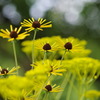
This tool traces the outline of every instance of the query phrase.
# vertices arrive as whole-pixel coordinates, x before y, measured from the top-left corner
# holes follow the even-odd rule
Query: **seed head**
[[[43,47],[44,50],[51,50],[51,47],[49,43],[46,43]]]
[[[8,70],[6,69],[2,69],[1,74],[7,74],[8,72]]]
[[[41,25],[40,24],[38,21],[34,21],[32,25],[32,27],[36,28],[40,28]]]
[[[15,31],[13,31],[10,33],[10,37],[13,38],[17,38],[18,36],[17,32]]]
[[[65,49],[71,50],[72,48],[72,43],[68,42],[64,45]]]
[[[51,91],[52,91],[52,89],[51,85],[48,85],[44,88],[46,88],[48,92]]]

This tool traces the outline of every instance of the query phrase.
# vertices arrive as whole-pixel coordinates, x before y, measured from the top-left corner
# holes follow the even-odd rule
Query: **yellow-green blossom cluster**
[[[100,98],[100,91],[92,90],[90,90],[85,93],[85,97],[91,100],[95,100]]]
[[[37,21],[33,18],[26,20],[25,18],[24,20],[19,28],[13,28],[12,24],[11,26],[10,24],[10,30],[6,29],[0,29],[0,36],[9,40],[7,41],[12,41],[13,45],[14,54],[15,60],[15,67],[14,67],[10,70],[7,68],[0,67],[0,100],[49,100],[48,96],[47,95],[51,96],[51,100],[60,100],[62,94],[64,89],[68,92],[65,93],[67,93],[66,100],[71,100],[70,97],[73,88],[77,89],[78,87],[77,95],[78,99],[76,100],[84,100],[84,98],[88,98],[92,100],[94,100],[100,97],[100,92],[98,91],[93,90],[89,90],[90,87],[100,75],[100,62],[99,60],[88,57],[86,57],[90,54],[91,50],[85,48],[87,43],[85,40],[80,40],[76,38],[73,37],[63,38],[59,36],[45,37],[39,39],[35,39],[37,31],[43,31],[43,28],[48,28],[52,27],[51,21],[47,22],[46,23],[46,19],[40,18]],[[22,42],[22,51],[24,51],[29,57],[32,56],[32,63],[30,63],[31,69],[25,72],[24,76],[19,76],[18,72],[19,66],[18,66],[16,50],[14,42],[16,40],[24,39],[25,37],[30,35],[29,33],[30,31],[34,31],[33,40],[27,40]],[[22,27],[26,27],[25,32],[20,33]],[[60,92],[55,96],[54,94],[54,98],[52,92]],[[57,78],[59,82],[56,82]],[[66,89],[66,87],[68,88],[70,89]]]
[[[100,61],[92,58],[86,57],[82,57],[84,58],[75,58],[71,60],[64,60],[63,63],[64,67],[70,72],[74,75],[76,76],[77,80],[79,80],[79,81],[85,78],[86,82],[88,83],[92,81],[93,81],[93,80],[98,78],[100,74]]]
[[[12,100],[24,100],[22,99],[28,100],[26,99],[28,95],[29,96],[30,94],[34,94],[32,93],[34,90],[34,83],[32,81],[27,78],[13,75],[14,76],[7,77],[9,78],[0,79],[0,86],[1,86],[0,90],[0,94],[4,99],[5,100],[7,99]]]
[[[80,40],[76,38],[72,37],[69,37],[65,39],[66,38],[62,38],[59,36],[55,36],[51,37],[45,37],[38,39],[37,38],[34,42],[35,46],[35,58],[38,60],[42,59],[43,55],[43,52],[39,52],[41,51],[45,51],[43,48],[43,46],[47,43],[49,43],[51,47],[51,49],[46,51],[50,51],[53,52],[53,55],[50,55],[50,59],[54,59],[52,58],[55,57],[55,59],[59,59],[61,56],[62,58],[62,56],[64,52],[64,43],[62,46],[62,41],[65,41],[66,44],[66,40],[69,41],[71,41],[73,46],[75,47],[73,48],[72,48],[71,52],[67,52],[66,54],[67,55],[63,57],[66,59],[71,59],[77,57],[83,57],[88,56],[91,52],[90,50],[85,48],[85,47],[87,43],[85,40]],[[28,55],[30,55],[32,50],[32,42],[33,41],[30,40],[22,42],[22,46],[23,46],[22,50]]]

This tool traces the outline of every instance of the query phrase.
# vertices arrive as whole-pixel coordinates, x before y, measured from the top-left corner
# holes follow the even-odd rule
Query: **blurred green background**
[[[89,56],[98,59],[100,59],[100,0],[0,0],[0,29],[3,28],[3,29],[8,28],[9,30],[9,25],[11,25],[11,24],[17,27],[21,26],[20,25],[20,22],[24,20],[22,19],[27,19],[33,17],[36,19],[40,18],[42,17],[47,19],[47,21],[52,21],[53,27],[49,29],[44,29],[44,31],[39,31],[36,37],[37,38],[43,37],[46,36],[52,36],[59,35],[63,37],[66,37],[73,36],[82,40],[86,40],[87,42],[87,48],[92,50],[92,52]],[[0,66],[7,67],[13,67],[14,65],[14,60],[12,47],[12,43],[7,41],[7,39],[4,39],[0,37]],[[19,65],[22,67],[20,73],[20,74],[24,73],[21,71],[25,71],[29,69],[30,69],[30,65],[31,61],[27,56],[26,54],[22,52],[21,48],[22,48],[21,44],[24,40],[21,40],[16,43],[17,52]],[[100,90],[100,85],[99,87],[100,82],[100,79],[98,79],[94,87],[95,88],[98,90]],[[27,40],[32,39],[32,35],[31,35],[28,37],[24,39]]]
[[[82,40],[86,40],[88,42],[87,47],[87,48],[92,50],[92,52],[90,56],[91,57],[98,59],[100,59],[100,0],[0,0],[0,28],[8,28],[9,30],[9,25],[11,24],[18,27],[20,26],[20,22],[24,20],[22,19],[27,19],[31,17],[33,17],[36,19],[40,18],[42,17],[47,19],[47,21],[52,21],[53,27],[50,29],[46,29],[43,31],[39,31],[36,38],[38,38],[46,36],[52,36],[59,35],[63,37],[73,36]],[[13,52],[12,48],[12,44],[5,39],[2,39],[0,36],[0,66],[7,67],[14,66]],[[21,44],[22,41],[18,41],[18,42],[16,45],[17,50],[18,58],[19,65],[21,65],[23,69],[27,70],[30,69],[30,65],[31,61],[21,50],[22,47]],[[32,39],[32,36],[30,36],[25,39],[26,40]]]

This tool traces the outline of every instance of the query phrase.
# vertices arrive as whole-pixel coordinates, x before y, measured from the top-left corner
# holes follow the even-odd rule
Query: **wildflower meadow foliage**
[[[13,28],[12,24],[11,26],[10,24],[10,31],[7,29],[0,29],[0,36],[4,38],[7,38],[9,42],[12,42],[13,47],[13,51],[15,62],[15,66],[10,69],[7,66],[6,68],[2,66],[0,68],[0,100],[98,100],[100,96],[100,91],[95,90],[91,89],[91,87],[95,81],[99,78],[100,74],[100,61],[96,59],[89,57],[89,55],[91,52],[91,50],[85,48],[87,43],[85,40],[80,40],[76,38],[72,37],[63,38],[59,36],[45,37],[37,39],[35,39],[36,35],[39,31],[43,31],[43,28],[51,28],[52,26],[51,21],[47,22],[46,23],[46,19],[40,18],[38,20],[34,20],[34,18],[26,20],[25,18],[24,20],[19,28]],[[31,64],[30,62],[31,69],[27,71],[24,75],[25,76],[20,76],[18,71],[21,67],[17,60],[19,59],[17,57],[15,41],[21,40],[30,35],[30,31],[33,31],[33,39],[31,40],[26,40],[22,42],[22,50],[25,54],[31,58]],[[20,33],[20,32],[23,27],[26,27],[25,32]]]

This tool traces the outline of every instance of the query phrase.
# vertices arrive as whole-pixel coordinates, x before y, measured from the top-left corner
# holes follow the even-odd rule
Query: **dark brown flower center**
[[[52,91],[52,89],[51,85],[47,85],[45,88],[48,90],[46,91]]]
[[[34,21],[32,25],[32,27],[36,28],[40,28],[41,25],[40,24],[38,21]]]
[[[43,47],[44,50],[51,50],[51,47],[49,43],[46,43]]]
[[[10,37],[13,38],[17,38],[18,36],[17,32],[15,31],[13,31],[10,33]]]
[[[8,72],[8,70],[6,69],[2,69],[1,74],[7,74]]]
[[[72,43],[68,42],[64,45],[65,49],[71,50],[72,48]]]
[[[53,72],[53,66],[50,66],[51,68],[50,72]]]

